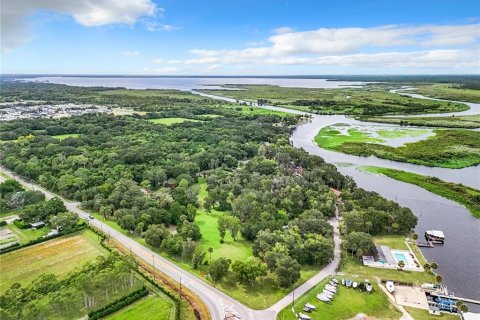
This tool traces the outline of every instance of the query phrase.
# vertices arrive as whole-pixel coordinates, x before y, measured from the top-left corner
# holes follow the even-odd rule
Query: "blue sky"
[[[2,1],[1,20],[1,73],[120,74],[173,75],[204,74],[234,75],[341,74],[480,73],[480,3],[476,1],[287,1],[193,1],[111,0],[33,0],[11,1]]]

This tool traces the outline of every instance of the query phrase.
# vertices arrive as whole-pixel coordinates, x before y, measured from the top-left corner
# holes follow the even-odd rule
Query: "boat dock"
[[[434,247],[432,243],[431,242],[425,243],[414,242],[416,243],[414,244],[418,246],[416,247],[428,247],[432,248]]]
[[[436,294],[434,295],[442,298],[455,300],[464,302],[473,304],[480,305],[480,300],[478,300],[467,298],[460,297],[448,295]]]

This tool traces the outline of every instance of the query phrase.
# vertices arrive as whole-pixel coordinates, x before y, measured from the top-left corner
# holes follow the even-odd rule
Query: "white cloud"
[[[297,32],[275,35],[269,38],[272,45],[272,53],[279,55],[306,53],[328,54],[335,53],[339,54],[352,53],[364,47],[388,47],[410,45],[433,46],[449,46],[470,44],[475,42],[480,37],[479,24],[470,24],[468,25],[436,25],[404,26],[390,25],[371,28],[322,28],[312,31]]]
[[[121,54],[128,57],[135,57],[140,55],[140,52],[138,51],[122,51]]]
[[[26,18],[35,12],[40,11],[48,11],[72,16],[77,23],[88,27],[92,27],[113,24],[125,24],[132,25],[142,16],[155,17],[156,13],[164,11],[159,8],[150,0],[73,0],[69,1],[61,0],[31,0],[11,1],[2,1],[1,14],[1,25],[2,51],[9,51],[29,40],[28,33],[26,29]]]
[[[294,32],[294,29],[286,26],[282,27],[281,27],[273,29],[272,32],[276,34],[283,34],[290,33]]]
[[[269,38],[271,46],[254,47],[236,50],[214,50],[194,49],[189,52],[195,56],[183,62],[189,65],[214,65],[219,64],[234,65],[311,65],[373,67],[387,68],[392,67],[408,68],[419,67],[433,68],[438,67],[445,69],[457,67],[469,67],[480,68],[480,51],[479,47],[480,29],[480,24],[460,25],[381,26],[372,28],[344,28],[332,29],[322,28],[313,31],[293,32],[277,34]]]
[[[148,30],[153,32],[157,31],[161,31],[170,32],[175,30],[179,30],[181,28],[168,24],[159,23],[155,21],[144,21],[143,23]]]

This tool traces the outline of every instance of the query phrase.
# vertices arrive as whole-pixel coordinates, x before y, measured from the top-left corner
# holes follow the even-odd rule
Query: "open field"
[[[444,181],[434,177],[425,176],[410,172],[380,167],[363,167],[368,171],[374,173],[382,174],[394,179],[417,185],[431,192],[464,205],[475,217],[480,218],[480,190],[475,189],[467,186]]]
[[[448,100],[457,101],[464,101],[469,102],[480,103],[480,90],[466,89],[460,88],[457,84],[453,84],[437,83],[438,84],[422,85],[415,85],[416,90],[412,90],[413,92],[421,94],[430,97]]]
[[[64,140],[68,138],[76,138],[80,136],[82,134],[62,134],[58,135],[55,135],[51,137],[59,140]]]
[[[321,129],[315,138],[315,142],[321,147],[349,154],[360,156],[376,156],[380,158],[429,166],[452,168],[461,168],[480,164],[480,132],[465,130],[434,130],[435,135],[419,141],[406,143],[396,147],[378,143],[372,140],[372,136],[355,130],[349,129],[346,135],[336,129],[332,130],[336,126],[330,126]]]
[[[252,245],[240,236],[239,236],[235,242],[228,231],[224,239],[224,243],[220,243],[220,235],[217,226],[217,221],[219,216],[224,214],[213,210],[210,214],[203,211],[198,211],[195,220],[200,228],[202,238],[199,244],[203,250],[207,251],[209,247],[214,249],[211,255],[211,259],[215,260],[221,257],[225,257],[234,260],[239,260],[243,261],[253,255]],[[206,259],[210,259],[210,255],[207,253]]]
[[[457,128],[473,129],[480,128],[480,115],[466,115],[468,116],[434,117],[359,117],[356,119],[363,121],[383,123],[391,124],[406,125],[419,126],[434,127]]]
[[[295,311],[300,312],[306,302],[316,306],[317,310],[307,314],[314,320],[340,320],[353,318],[357,314],[362,313],[375,319],[400,319],[401,313],[390,303],[388,299],[375,283],[373,284],[374,292],[370,294],[339,285],[337,293],[333,301],[329,304],[320,301],[315,297],[318,293],[322,292],[325,285],[331,278],[327,278],[295,301]],[[294,320],[296,319],[291,310],[291,304],[278,313],[277,320]]]
[[[174,124],[181,123],[188,121],[193,122],[199,122],[199,120],[190,119],[182,118],[161,118],[157,119],[151,119],[147,120],[149,121],[156,124],[170,125]]]
[[[435,315],[430,315],[427,310],[420,309],[409,307],[405,307],[405,308],[410,315],[416,320],[456,320],[461,319],[459,315],[449,314],[441,313],[443,314],[439,316]]]
[[[27,284],[41,274],[47,272],[57,275],[64,275],[85,263],[94,259],[98,256],[107,252],[100,244],[95,233],[85,229],[84,231],[51,240],[43,243],[0,255],[0,272],[2,275],[2,281],[0,281],[0,292],[4,292],[12,284],[16,282],[23,284]]]
[[[288,88],[276,86],[262,85],[235,85],[234,87],[243,89],[245,90],[201,90],[210,94],[226,96],[232,98],[255,102],[259,99],[265,100],[270,104],[281,106],[298,110],[322,114],[382,115],[391,114],[413,114],[456,111],[460,111],[468,109],[466,105],[459,103],[450,103],[446,102],[412,98],[390,93],[384,88],[377,86],[366,87],[359,89],[355,88],[333,89],[301,88]]]
[[[170,313],[171,305],[166,301],[156,295],[152,295],[152,294],[136,302],[105,318],[109,320],[141,320],[145,319],[156,320],[166,320],[170,319]]]

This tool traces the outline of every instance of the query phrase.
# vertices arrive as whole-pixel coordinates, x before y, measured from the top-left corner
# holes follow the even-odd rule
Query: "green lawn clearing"
[[[108,252],[101,246],[97,235],[88,229],[77,233],[58,238],[22,249],[0,255],[0,272],[2,280],[0,283],[0,293],[5,291],[12,284],[16,282],[23,284],[27,284],[41,274],[46,272],[58,275],[63,275],[69,272],[100,255]]]
[[[76,138],[82,135],[80,134],[62,134],[58,135],[54,135],[50,137],[60,140],[64,140],[68,138]]]
[[[45,228],[35,229],[21,229],[12,224],[6,226],[5,227],[9,229],[18,237],[20,244],[26,243],[41,237],[47,234],[49,230],[48,228],[44,227]]]
[[[111,320],[141,320],[145,319],[154,320],[166,320],[170,319],[170,315],[171,305],[166,301],[156,295],[152,294],[132,304],[109,316],[104,319]]]
[[[376,319],[399,319],[401,314],[390,302],[384,293],[378,287],[374,282],[373,287],[373,293],[370,294],[339,285],[337,293],[332,302],[328,304],[320,301],[315,297],[318,293],[322,292],[325,285],[331,278],[327,278],[321,282],[304,295],[299,298],[295,301],[295,309],[298,314],[301,310],[306,302],[316,306],[317,310],[307,314],[314,320],[337,320],[349,319],[360,313],[366,314],[369,318]],[[277,320],[295,320],[296,318],[291,310],[292,306],[291,304],[278,313]]]
[[[151,119],[147,120],[155,124],[171,125],[179,123],[188,122],[186,121],[193,122],[200,122],[199,120],[183,118],[159,118],[157,119]]]

